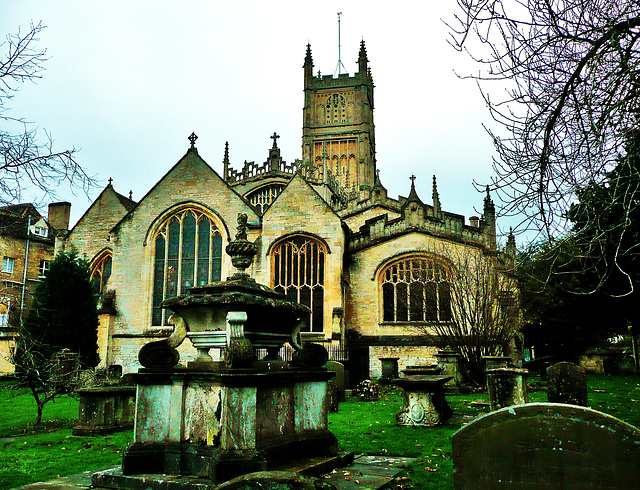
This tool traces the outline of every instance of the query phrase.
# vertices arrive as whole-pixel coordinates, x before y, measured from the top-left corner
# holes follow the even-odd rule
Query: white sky
[[[39,39],[49,58],[41,81],[23,86],[11,103],[11,115],[25,118],[52,133],[57,148],[77,147],[79,161],[102,185],[89,196],[95,198],[111,176],[117,191],[138,200],[187,152],[189,133],[196,132],[199,155],[220,174],[225,141],[229,142],[232,167],[239,168],[245,160],[265,162],[272,142],[268,137],[276,130],[283,157],[288,163],[301,156],[303,88],[303,64],[307,41],[311,43],[315,72],[334,73],[338,60],[337,11],[341,11],[342,61],[350,75],[355,72],[360,40],[364,38],[375,85],[375,120],[378,169],[391,197],[409,194],[411,173],[416,175],[417,192],[424,202],[431,202],[431,177],[435,173],[443,209],[470,217],[482,208],[482,195],[474,191],[473,180],[485,184],[491,175],[492,142],[480,124],[489,122],[489,116],[474,81],[458,79],[453,72],[466,73],[478,70],[463,53],[457,53],[446,41],[449,32],[441,20],[453,18],[455,2],[379,2],[321,2],[203,1],[88,1],[2,0],[0,7],[0,33],[4,36],[41,19],[47,27]],[[60,198],[72,202],[72,224],[84,213],[91,200],[60,188]]]

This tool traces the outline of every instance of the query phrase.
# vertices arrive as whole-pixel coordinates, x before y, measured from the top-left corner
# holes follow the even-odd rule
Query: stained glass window
[[[198,210],[188,209],[175,214],[165,221],[155,236],[154,271],[152,303],[152,324],[158,326],[167,324],[168,313],[159,307],[164,299],[185,294],[190,287],[203,286],[210,282],[221,280],[222,237],[211,218]]]

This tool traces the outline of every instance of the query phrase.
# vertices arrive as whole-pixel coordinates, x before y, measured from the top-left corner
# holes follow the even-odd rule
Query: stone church
[[[233,167],[226,143],[222,168],[213,169],[197,151],[195,133],[189,137],[190,145],[185,153],[138,203],[114,191],[111,181],[58,246],[58,250],[77,250],[91,260],[93,285],[101,294],[99,341],[102,366],[119,365],[125,373],[138,369],[137,354],[142,344],[169,334],[168,312],[159,307],[164,299],[185,293],[190,288],[226,278],[234,271],[224,247],[235,237],[238,213],[247,214],[249,239],[257,244],[258,252],[249,272],[254,279],[310,307],[311,315],[302,338],[325,344],[332,359],[346,362],[353,382],[380,375],[380,357],[398,357],[400,366],[425,363],[442,345],[431,326],[453,320],[450,281],[456,266],[454,254],[478,257],[504,276],[504,265],[514,244],[511,236],[505,253],[497,249],[495,208],[489,194],[484,198],[483,215],[465,222],[465,217],[442,210],[434,176],[431,200],[428,204],[417,195],[412,177],[409,197],[390,198],[378,175],[375,147],[374,110],[374,85],[364,42],[360,45],[357,74],[315,75],[310,45],[304,60],[304,98],[301,158],[289,163],[283,161],[275,134],[265,163],[246,162],[240,167]],[[192,347],[182,345],[181,360],[186,361],[196,354]]]

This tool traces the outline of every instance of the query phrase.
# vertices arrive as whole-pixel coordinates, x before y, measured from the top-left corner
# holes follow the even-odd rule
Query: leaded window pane
[[[310,307],[312,311],[310,322],[307,331],[318,332],[324,332],[324,270],[325,250],[323,245],[315,240],[300,236],[296,236],[282,242],[275,247],[272,253],[273,275],[273,288],[277,291],[284,293],[288,299],[304,304]]]
[[[220,280],[221,274],[222,238],[213,221],[206,215],[196,210],[184,210],[174,215],[161,226],[156,235],[155,241],[153,290],[152,299],[152,325],[161,325],[166,324],[168,313],[160,308],[161,302],[167,298],[185,294],[189,288],[196,285],[203,286],[212,281]]]
[[[447,269],[432,259],[424,257],[416,257],[394,262],[381,272],[382,308],[382,317],[384,322],[420,322],[451,321],[451,311],[450,288]]]

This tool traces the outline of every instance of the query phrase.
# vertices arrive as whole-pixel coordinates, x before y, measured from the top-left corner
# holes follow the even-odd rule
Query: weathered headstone
[[[333,384],[335,384],[337,391],[338,396],[337,401],[344,401],[345,399],[346,380],[345,371],[345,365],[337,361],[328,360],[324,366],[327,370],[332,371],[336,374],[332,380]]]
[[[575,364],[568,362],[561,362],[553,365],[547,369],[547,395],[549,403],[563,403],[577,405],[587,406],[588,399],[586,382],[584,370]]]
[[[588,408],[564,404],[533,403],[501,409],[478,418],[455,433],[452,438],[455,489],[497,488],[541,489],[640,489],[640,430],[616,418]]]
[[[385,384],[398,377],[398,357],[382,357],[378,359],[381,361],[381,377],[379,382]]]

